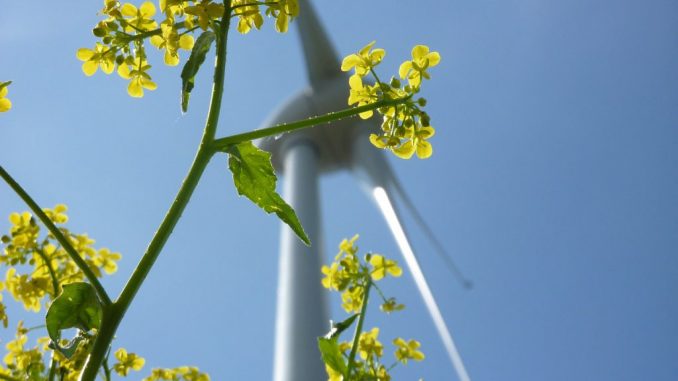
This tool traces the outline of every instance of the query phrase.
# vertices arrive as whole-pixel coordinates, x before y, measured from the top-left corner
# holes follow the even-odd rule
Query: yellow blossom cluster
[[[158,381],[162,380],[173,381],[177,381],[181,380],[186,381],[210,381],[209,375],[199,371],[199,369],[195,367],[185,366],[174,368],[157,368],[153,369],[150,376],[143,379],[143,381]]]
[[[344,239],[339,246],[339,252],[330,266],[322,266],[321,271],[324,276],[321,282],[325,288],[342,292],[342,307],[349,313],[363,314],[367,294],[370,288],[376,289],[383,302],[381,309],[386,313],[402,310],[405,306],[396,302],[395,298],[386,298],[375,283],[387,276],[398,277],[402,276],[402,270],[395,261],[378,254],[367,254],[362,262],[358,256],[359,249],[356,244],[358,234],[350,239]],[[329,381],[340,381],[345,379],[391,381],[390,371],[393,366],[386,367],[382,362],[384,347],[378,336],[381,331],[376,327],[359,333],[354,349],[351,342],[345,341],[339,343],[335,341],[336,349],[342,358],[348,358],[351,364],[350,370],[338,368],[335,362],[325,362]],[[419,351],[420,343],[415,340],[405,341],[401,338],[395,338],[392,343],[397,347],[394,355],[397,361],[406,364],[408,360],[420,361],[424,359],[423,353]],[[335,335],[334,330],[346,330],[358,314],[337,326],[326,336],[324,340],[335,340],[341,332]],[[357,358],[350,360],[350,352],[358,353]]]
[[[9,214],[10,228],[8,234],[1,236],[2,250],[0,254],[0,265],[8,266],[4,281],[0,281],[0,290],[6,289],[14,299],[23,303],[25,309],[36,312],[40,311],[47,295],[50,300],[55,298],[60,291],[60,285],[81,281],[85,278],[83,273],[51,233],[41,236],[41,230],[34,217],[28,212]],[[85,234],[73,234],[62,225],[68,221],[67,206],[60,204],[51,209],[44,209],[45,214],[57,225],[68,239],[73,247],[89,266],[93,273],[98,277],[102,277],[103,273],[111,274],[117,271],[117,261],[121,260],[121,255],[106,248],[95,248],[93,239]],[[4,309],[0,301],[0,318],[4,323],[7,318],[3,313]]]
[[[154,90],[158,87],[149,73],[151,68],[146,51],[146,41],[163,52],[165,65],[176,66],[180,63],[180,50],[191,51],[195,45],[194,32],[216,30],[221,27],[221,21],[227,9],[232,17],[238,17],[237,30],[242,34],[248,33],[252,28],[260,29],[264,20],[262,13],[275,19],[275,29],[282,33],[286,32],[290,21],[299,15],[299,8],[297,0],[279,0],[267,2],[252,0],[231,0],[228,7],[221,3],[210,0],[159,0],[158,7],[151,1],[146,1],[138,6],[114,0],[104,0],[104,5],[100,13],[105,17],[93,29],[93,34],[100,39],[92,49],[82,48],[77,51],[76,57],[83,62],[82,69],[87,76],[93,76],[99,69],[109,75],[117,69],[118,76],[129,81],[127,91],[130,96],[138,98],[144,96],[144,90]],[[0,98],[0,108],[4,104]]]
[[[428,139],[436,132],[430,124],[430,117],[421,109],[427,104],[424,98],[412,99],[421,89],[422,79],[431,79],[428,69],[439,64],[441,55],[437,52],[432,52],[426,45],[417,45],[412,50],[412,59],[404,62],[400,65],[399,72],[400,79],[393,77],[389,83],[381,82],[374,69],[385,57],[385,50],[378,48],[373,49],[374,41],[361,48],[358,53],[349,55],[344,58],[341,67],[342,71],[354,70],[354,74],[349,79],[350,90],[348,104],[359,107],[383,101],[393,101],[402,100],[398,104],[381,107],[376,110],[383,116],[380,134],[371,134],[370,139],[371,143],[379,148],[391,150],[398,157],[409,159],[415,154],[422,159],[430,157],[433,151]],[[373,110],[368,110],[359,114],[361,118],[367,119],[373,116]],[[370,73],[374,78],[375,84],[366,83],[363,78]],[[402,83],[406,78],[407,84]]]

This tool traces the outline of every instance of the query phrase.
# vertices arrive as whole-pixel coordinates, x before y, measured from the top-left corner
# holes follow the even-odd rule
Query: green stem
[[[55,380],[57,368],[58,364],[54,356],[54,355],[53,351],[52,354],[50,362],[50,367],[48,375],[48,381],[53,381]]]
[[[284,123],[270,127],[217,139],[213,142],[212,147],[215,151],[225,151],[231,146],[244,142],[266,137],[273,136],[330,122],[354,116],[366,111],[374,110],[381,107],[396,105],[404,103],[410,99],[409,97],[392,100],[383,100],[367,105],[341,110],[299,121],[288,123]]]
[[[0,167],[0,175],[14,191],[28,206],[42,222],[62,246],[68,254],[92,285],[95,289],[102,303],[106,306],[111,304],[111,300],[103,287],[87,264],[73,247],[70,242],[43,211],[40,207],[30,196],[10,175],[1,165]]]
[[[351,373],[354,367],[355,363],[355,356],[357,352],[359,344],[359,340],[361,335],[363,325],[367,308],[369,298],[369,294],[372,283],[368,278],[367,284],[365,287],[365,292],[359,318],[354,334],[353,342],[351,350],[349,355],[347,372],[345,376],[346,380],[350,381]]]
[[[83,371],[80,377],[80,381],[93,381],[95,378],[117,329],[128,308],[154,264],[164,246],[181,216],[197,185],[199,180],[214,152],[211,148],[217,128],[220,111],[225,77],[227,36],[229,28],[229,1],[224,1],[227,9],[221,21],[220,29],[217,34],[216,61],[211,99],[206,124],[200,144],[193,163],[177,194],[175,199],[151,241],[145,253],[115,303],[108,308],[104,310],[104,317],[101,325],[101,329],[97,335],[92,352],[88,358]]]
[[[55,299],[59,292],[59,283],[55,272],[52,266],[51,267],[51,262],[50,260],[44,252],[43,250],[39,249],[35,250],[45,263],[45,265],[47,268],[51,278],[52,282],[53,290]]]

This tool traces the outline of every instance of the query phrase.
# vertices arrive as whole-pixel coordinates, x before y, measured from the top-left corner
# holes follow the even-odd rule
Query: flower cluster
[[[386,298],[375,283],[388,275],[399,278],[402,274],[402,270],[395,261],[378,254],[367,254],[363,262],[358,258],[357,235],[349,240],[345,239],[339,244],[339,251],[332,265],[320,268],[325,277],[320,281],[325,288],[342,292],[342,307],[349,313],[363,313],[368,293],[371,288],[376,289],[383,302],[381,310],[388,313],[404,309],[404,305],[396,303],[395,298]],[[337,330],[345,331],[357,315],[353,315],[342,328],[335,324],[332,331],[324,338],[335,343],[337,352],[351,364],[344,369],[337,365],[337,359],[325,362],[329,381],[354,380],[366,380],[387,381],[391,379],[389,372],[393,366],[388,367],[383,364],[384,346],[379,339],[380,330],[376,327],[368,331],[360,332],[359,336],[351,341],[336,342]],[[415,340],[406,341],[398,337],[392,341],[396,348],[394,355],[396,362],[406,364],[408,360],[420,361],[424,359],[423,353],[418,350],[420,344]],[[357,358],[351,358],[351,353],[357,353]],[[354,349],[352,343],[357,346]]]
[[[426,45],[417,45],[412,50],[412,59],[401,63],[399,70],[399,79],[394,77],[387,83],[382,82],[373,69],[383,60],[386,52],[382,49],[372,49],[376,42],[371,42],[357,53],[345,56],[341,67],[342,71],[354,70],[354,74],[349,79],[350,92],[348,100],[348,105],[364,106],[381,102],[388,104],[376,109],[382,116],[381,133],[369,135],[371,143],[379,148],[391,150],[398,157],[409,159],[415,154],[422,159],[430,157],[433,151],[428,139],[436,132],[430,124],[430,117],[422,110],[427,101],[423,98],[414,99],[421,89],[422,79],[431,79],[428,69],[439,64],[440,56],[438,52],[431,52]],[[361,118],[367,119],[373,116],[373,110],[368,110],[359,114]],[[364,81],[364,77],[369,74],[373,76],[375,83],[371,84]],[[407,85],[401,82],[407,78]]]
[[[5,274],[5,281],[0,283],[0,289],[4,288],[12,295],[14,299],[23,303],[25,309],[36,312],[40,311],[47,295],[50,300],[55,298],[60,291],[59,285],[82,281],[85,276],[50,232],[41,237],[41,230],[34,217],[28,212],[10,214],[9,219],[11,225],[8,234],[0,236],[3,247],[0,257],[0,265],[9,266]],[[97,277],[102,277],[103,273],[111,274],[117,271],[117,261],[121,260],[121,255],[106,248],[94,248],[95,241],[86,234],[76,234],[61,226],[68,221],[67,206],[60,204],[51,209],[44,209],[45,214],[57,225]],[[7,320],[4,314],[0,319]],[[5,310],[3,305],[0,310]]]
[[[86,277],[51,232],[43,234],[35,218],[28,212],[9,214],[10,227],[8,233],[0,237],[2,249],[0,253],[0,265],[7,267],[5,281],[0,281],[0,320],[6,328],[9,320],[2,302],[2,291],[6,290],[29,311],[39,312],[46,302],[52,302],[68,284],[81,281]],[[71,341],[60,339],[57,347],[48,336],[38,337],[36,346],[28,347],[29,332],[37,332],[45,326],[26,329],[19,320],[15,339],[5,345],[7,352],[0,367],[0,379],[25,380],[48,380],[48,374],[58,374],[59,380],[68,381],[77,381],[93,346],[96,333],[96,328],[89,332],[82,331]],[[97,277],[116,272],[121,255],[106,248],[95,248],[93,239],[85,234],[74,234],[63,226],[68,221],[67,206],[60,204],[51,209],[42,209],[46,215],[69,241],[71,245]],[[180,367],[173,369],[154,369],[146,381],[164,380],[209,381],[209,376],[192,367]],[[126,376],[132,371],[140,371],[146,361],[141,357],[122,348],[114,352],[115,361],[110,370],[106,364],[106,372],[113,371],[122,376]]]
[[[182,366],[175,368],[159,368],[153,369],[150,376],[143,379],[143,381],[158,381],[162,380],[173,381],[177,381],[181,380],[188,381],[210,381],[209,375],[199,371],[197,367]]]
[[[181,60],[179,51],[192,51],[195,41],[192,33],[196,31],[218,30],[227,8],[223,4],[210,0],[159,0],[158,9],[153,2],[145,1],[139,6],[129,3],[122,3],[116,0],[104,0],[104,6],[100,13],[105,17],[93,29],[93,34],[100,39],[92,49],[82,48],[77,51],[76,57],[83,62],[82,69],[87,76],[93,76],[99,69],[109,75],[117,69],[118,76],[129,81],[127,89],[129,95],[133,97],[143,97],[145,90],[155,90],[157,86],[149,72],[151,68],[146,50],[146,41],[164,53],[164,63],[169,66],[177,66]],[[275,27],[278,32],[286,32],[290,21],[299,14],[298,0],[279,0],[266,3],[254,0],[231,0],[229,8],[230,16],[238,18],[237,29],[242,34],[248,33],[252,28],[259,29],[263,23],[263,13],[276,19]],[[0,112],[3,103],[0,99]]]
[[[0,82],[0,112],[6,112],[10,110],[12,106],[12,104],[10,100],[6,98],[6,97],[8,93],[8,87],[11,83],[11,81],[6,81],[8,82]]]

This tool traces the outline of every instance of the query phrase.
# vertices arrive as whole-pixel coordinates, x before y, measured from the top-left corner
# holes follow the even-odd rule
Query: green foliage
[[[83,282],[78,282],[64,285],[61,293],[52,303],[47,311],[46,320],[46,325],[48,333],[53,342],[58,343],[61,337],[60,332],[65,329],[72,328],[77,328],[86,332],[92,329],[99,329],[101,324],[102,316],[102,307],[94,289],[90,284]]]
[[[233,175],[234,183],[239,194],[248,198],[267,213],[274,213],[293,230],[304,243],[310,246],[311,243],[294,211],[280,196],[276,191],[276,183],[277,179],[270,158],[270,153],[259,149],[251,142],[245,142],[231,147],[227,151],[229,158],[229,168]]]
[[[194,83],[195,77],[204,61],[209,50],[216,37],[214,33],[210,31],[205,31],[197,39],[189,57],[181,73],[182,84],[181,103],[182,112],[187,112],[190,95],[190,93],[194,87]]]

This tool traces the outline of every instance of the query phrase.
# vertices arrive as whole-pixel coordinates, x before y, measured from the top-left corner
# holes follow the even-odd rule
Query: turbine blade
[[[428,239],[432,242],[438,255],[444,262],[450,270],[459,280],[466,289],[471,289],[473,286],[473,282],[466,278],[457,265],[454,260],[447,252],[430,227],[425,221],[405,191],[400,182],[395,176],[391,176],[391,182],[394,188],[406,207],[412,215],[417,223],[426,235]]]
[[[353,170],[359,177],[364,188],[375,200],[385,218],[388,225],[401,251],[412,276],[444,345],[458,377],[460,381],[470,381],[469,377],[455,343],[424,275],[418,260],[412,248],[394,205],[389,197],[388,193],[394,185],[389,181],[393,176],[382,152],[375,150],[364,136],[359,136],[354,140],[353,149]]]
[[[317,88],[329,79],[336,77],[341,75],[340,66],[340,62],[336,54],[331,42],[322,26],[314,9],[308,0],[299,0],[300,13],[298,18],[294,21],[299,25],[299,34],[301,41],[305,58],[308,76],[312,87]]]

